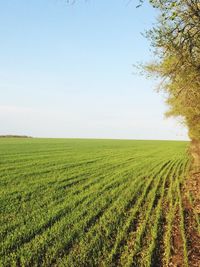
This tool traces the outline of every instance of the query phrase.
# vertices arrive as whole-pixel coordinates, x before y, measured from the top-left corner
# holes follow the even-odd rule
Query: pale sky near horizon
[[[141,34],[155,22],[155,11],[147,4],[136,10],[134,1],[127,5],[128,0],[91,0],[86,2],[82,0],[73,5],[69,5],[63,0],[8,0],[0,2],[0,94],[0,134],[19,134],[40,137],[108,138],[131,139],[162,139],[187,140],[187,130],[174,119],[164,119],[164,113],[167,109],[163,97],[155,92],[156,82],[134,74],[133,64],[151,60],[150,44]]]

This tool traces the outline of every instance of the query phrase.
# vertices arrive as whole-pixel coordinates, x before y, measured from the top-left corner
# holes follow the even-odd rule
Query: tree
[[[189,135],[192,141],[191,152],[194,158],[195,164],[200,164],[200,4],[199,0],[154,0],[150,1],[153,7],[159,9],[160,13],[156,27],[147,32],[147,36],[151,41],[152,46],[154,47],[157,58],[155,62],[147,64],[144,68],[148,73],[162,78],[161,89],[168,93],[167,102],[169,106],[168,116],[182,116],[189,130]]]

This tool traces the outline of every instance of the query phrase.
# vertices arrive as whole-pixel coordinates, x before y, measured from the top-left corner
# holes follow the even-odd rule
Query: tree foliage
[[[168,94],[167,102],[170,108],[166,115],[178,116],[182,116],[189,130],[189,135],[193,141],[200,142],[200,4],[199,0],[150,0],[151,4],[160,11],[160,16],[158,17],[156,26],[147,33],[147,37],[151,40],[152,45],[155,49],[155,52],[158,56],[156,61],[145,66],[145,69],[148,73],[156,75],[162,78],[162,84],[161,88]]]

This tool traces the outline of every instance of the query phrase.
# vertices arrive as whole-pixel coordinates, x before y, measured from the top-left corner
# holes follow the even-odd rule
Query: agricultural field
[[[181,194],[182,187],[190,167],[190,161],[187,153],[188,143],[175,141],[145,141],[111,140],[63,139],[11,138],[0,138],[0,145],[0,248],[0,266],[7,266],[133,266],[168,266],[173,263],[175,241],[179,239],[178,253],[177,257],[181,258],[183,266],[189,266],[188,255],[188,236],[186,232],[183,202]]]

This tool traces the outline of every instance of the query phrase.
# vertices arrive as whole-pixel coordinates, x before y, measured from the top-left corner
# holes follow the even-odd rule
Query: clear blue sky
[[[134,74],[133,63],[151,61],[150,43],[140,34],[150,27],[155,20],[155,12],[148,4],[137,10],[134,3],[127,5],[128,0],[91,0],[86,2],[79,0],[75,5],[69,5],[63,0],[7,0],[0,3],[0,122],[0,134],[24,134],[39,137],[76,137],[140,139],[187,139],[187,131],[173,119],[165,119],[163,113],[167,108],[163,102],[163,98],[154,91],[156,82],[147,80],[143,77]]]

